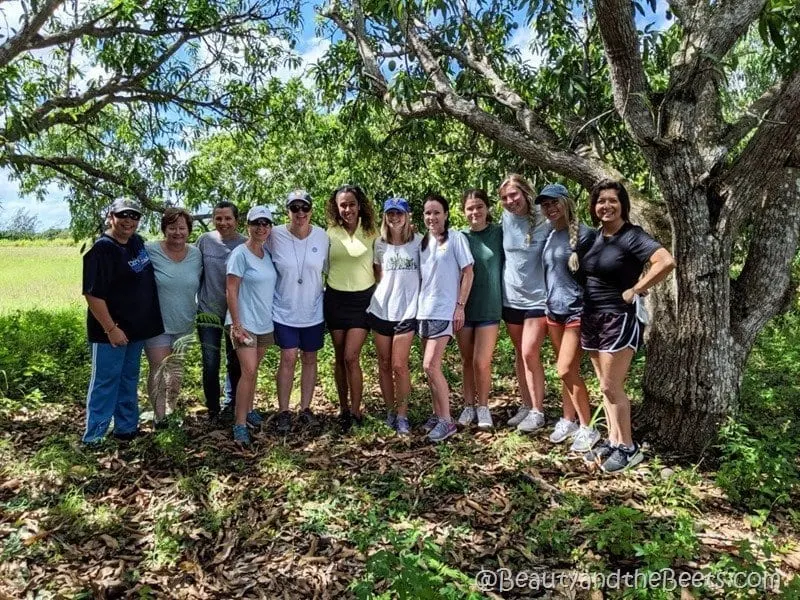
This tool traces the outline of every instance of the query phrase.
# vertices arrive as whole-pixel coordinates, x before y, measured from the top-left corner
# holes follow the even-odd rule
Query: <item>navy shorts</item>
[[[587,351],[616,352],[626,348],[631,348],[636,352],[642,343],[642,328],[634,312],[614,313],[600,312],[598,313],[584,313],[581,322],[581,344],[583,349]]]
[[[545,317],[545,309],[519,309],[503,306],[502,309],[502,317],[505,322],[509,324],[522,325],[526,319],[541,318]]]
[[[324,341],[324,331],[325,327],[324,322],[311,326],[305,327],[295,327],[274,322],[274,336],[275,342],[280,349],[299,349],[305,352],[314,352],[319,350],[323,347]]]
[[[383,320],[371,313],[367,313],[367,319],[369,327],[377,334],[388,337],[415,331],[417,327],[417,323],[416,319],[409,319],[398,321],[391,321]]]

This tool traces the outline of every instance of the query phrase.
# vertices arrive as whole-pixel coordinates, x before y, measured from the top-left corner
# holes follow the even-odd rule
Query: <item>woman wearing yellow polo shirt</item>
[[[376,234],[374,210],[360,186],[346,185],[335,190],[330,196],[326,208],[329,225],[327,232],[330,240],[328,279],[323,304],[326,325],[331,334],[335,353],[335,379],[340,406],[340,424],[344,431],[349,430],[355,420],[358,425],[362,422],[361,407],[363,379],[360,363],[360,354],[369,329],[366,312],[375,287],[375,276],[373,266],[373,244]]]

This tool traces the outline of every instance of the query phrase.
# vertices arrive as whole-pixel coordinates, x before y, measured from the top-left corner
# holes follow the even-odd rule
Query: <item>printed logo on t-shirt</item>
[[[316,253],[318,252],[318,248],[316,246],[312,247],[312,253]]]
[[[392,271],[410,270],[408,271],[418,270],[416,263],[412,257],[396,255],[396,254],[389,257],[385,270]]]
[[[140,273],[150,264],[150,260],[149,256],[144,248],[142,248],[136,258],[132,259],[128,263],[132,270],[136,273]]]

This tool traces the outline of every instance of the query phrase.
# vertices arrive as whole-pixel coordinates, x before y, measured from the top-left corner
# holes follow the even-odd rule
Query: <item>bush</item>
[[[800,446],[793,433],[789,432],[790,422],[786,422],[781,428],[762,428],[760,438],[753,437],[746,426],[730,419],[720,432],[722,461],[716,479],[717,483],[727,495],[730,501],[752,510],[761,509],[770,509],[775,506],[786,505],[790,503],[792,493],[800,481],[795,460]]]
[[[73,310],[54,312],[33,310],[0,316],[0,339],[4,340],[0,348],[0,395],[15,401],[32,397],[52,401],[72,400],[85,396],[90,370],[90,356],[85,330],[84,317],[79,311]]]

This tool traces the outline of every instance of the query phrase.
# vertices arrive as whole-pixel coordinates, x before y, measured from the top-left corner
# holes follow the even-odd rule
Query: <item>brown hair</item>
[[[468,200],[473,199],[477,199],[483,202],[487,210],[486,222],[490,224],[493,220],[491,212],[491,204],[487,193],[485,190],[476,188],[470,188],[464,192],[461,203],[462,213],[465,209],[465,206]]]
[[[189,233],[191,233],[193,225],[193,219],[191,214],[186,209],[178,207],[168,207],[164,212],[161,219],[161,230],[165,235],[167,226],[171,225],[181,218],[185,219]]]
[[[360,186],[347,184],[334,190],[330,196],[326,205],[326,213],[327,219],[330,225],[334,225],[343,226],[343,221],[338,211],[337,200],[338,195],[346,193],[350,193],[354,195],[358,204],[360,225],[365,232],[371,235],[375,233],[376,223],[375,212],[364,191]]]
[[[596,206],[601,192],[610,189],[616,191],[621,207],[621,216],[624,222],[628,222],[630,217],[630,200],[626,189],[622,183],[611,179],[603,179],[593,186],[590,195],[590,217],[594,225],[599,225],[600,221],[596,214]]]

